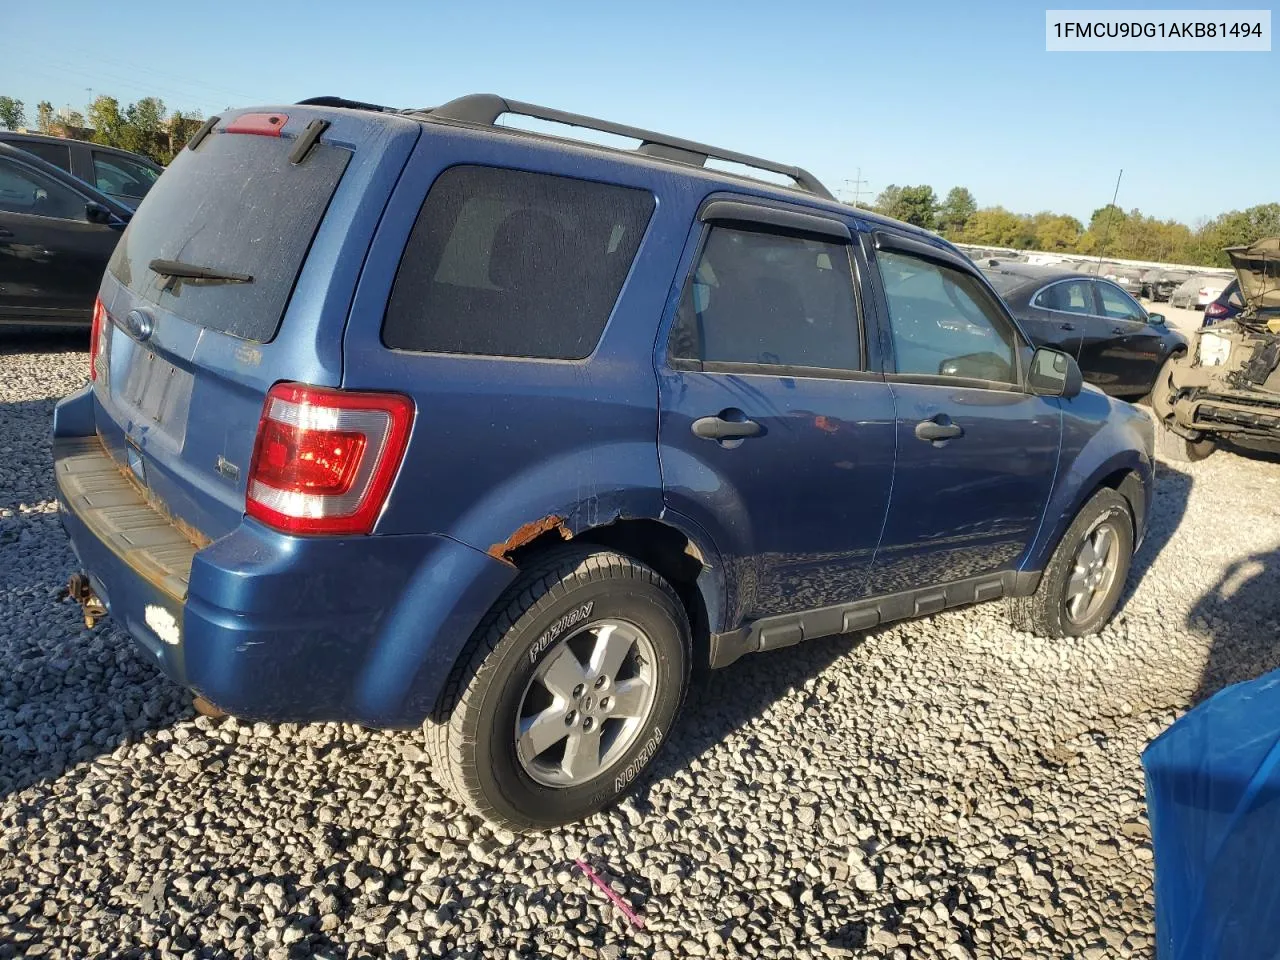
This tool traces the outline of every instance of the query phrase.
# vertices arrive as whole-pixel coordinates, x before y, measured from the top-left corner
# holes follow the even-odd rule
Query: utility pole
[[[1118,175],[1112,201],[1107,211],[1107,218],[1104,228],[1104,232],[1100,244],[1100,252],[1098,262],[1100,267],[1106,250],[1106,244],[1109,237],[1111,222],[1113,220],[1120,183],[1123,175],[1122,167]]]
[[[861,167],[859,166],[856,172],[856,178],[852,179],[844,179],[843,184],[846,192],[852,188],[854,198],[853,203],[854,207],[858,205],[862,188],[870,182],[861,178]]]

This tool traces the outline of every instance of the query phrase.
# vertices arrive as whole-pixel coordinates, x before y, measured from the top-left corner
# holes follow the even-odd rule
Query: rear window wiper
[[[249,283],[253,280],[252,276],[184,262],[157,258],[150,261],[149,269],[160,275],[172,278],[218,282]]]

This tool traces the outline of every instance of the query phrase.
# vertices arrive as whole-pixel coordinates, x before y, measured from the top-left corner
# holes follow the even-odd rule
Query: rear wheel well
[[[695,544],[678,529],[652,519],[621,519],[608,524],[582,531],[572,538],[572,543],[598,545],[627,555],[651,567],[674,588],[688,615],[694,644],[693,661],[696,668],[710,663],[710,633],[708,612],[697,582],[705,564]],[[507,554],[507,558],[519,568],[523,568],[547,550],[564,544],[567,537],[561,529],[550,529]]]

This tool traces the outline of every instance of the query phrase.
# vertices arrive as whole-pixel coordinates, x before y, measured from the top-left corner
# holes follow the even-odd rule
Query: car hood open
[[[1248,246],[1233,247],[1225,249],[1239,278],[1241,296],[1255,311],[1280,309],[1280,236],[1260,240]]]

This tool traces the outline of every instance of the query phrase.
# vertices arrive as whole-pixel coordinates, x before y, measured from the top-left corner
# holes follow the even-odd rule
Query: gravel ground
[[[84,341],[10,338],[0,340],[0,957],[172,956],[195,957],[531,956],[680,958],[709,956],[1136,957],[1152,955],[1151,859],[1139,751],[1198,696],[1280,664],[1273,642],[1280,585],[1280,467],[1263,456],[1221,452],[1201,464],[1161,470],[1152,526],[1122,612],[1102,636],[1058,643],[1011,631],[997,604],[745,659],[697,691],[647,787],[616,810],[565,830],[520,840],[470,819],[433,784],[419,737],[335,725],[273,727],[195,717],[185,696],[146,664],[109,619],[90,633],[60,591],[74,563],[54,512],[47,432],[53,400],[84,380]],[[646,919],[636,931],[570,865],[583,854]]]

